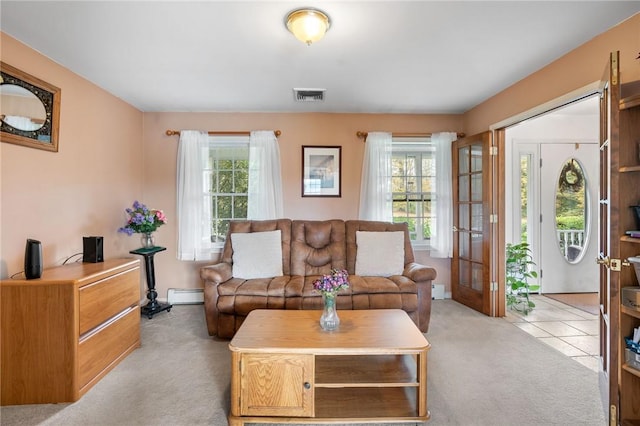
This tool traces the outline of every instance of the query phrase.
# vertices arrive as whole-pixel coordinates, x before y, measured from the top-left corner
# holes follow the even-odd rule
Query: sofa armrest
[[[218,332],[218,309],[217,305],[218,297],[218,285],[232,278],[232,266],[228,263],[221,262],[213,265],[202,267],[200,270],[200,276],[204,283],[204,300],[205,316],[208,332],[210,336],[216,336]]]
[[[429,327],[432,295],[432,281],[437,277],[436,269],[413,262],[406,264],[403,275],[409,278],[415,282],[417,286],[418,296],[418,326],[421,332],[426,333]]]
[[[214,284],[219,284],[227,281],[232,278],[232,266],[228,263],[223,262],[203,267],[200,270],[200,276],[205,282],[208,281]]]
[[[413,262],[406,265],[402,274],[407,277],[416,282],[431,281],[436,278],[437,274],[435,269],[427,266]]]

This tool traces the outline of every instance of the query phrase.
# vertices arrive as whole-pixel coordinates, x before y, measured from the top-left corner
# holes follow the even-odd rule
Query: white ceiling
[[[86,1],[1,1],[0,29],[143,111],[220,111],[416,113],[462,113],[640,11],[640,1],[326,1]],[[309,47],[295,39],[284,27],[284,17],[292,9],[304,6],[319,7],[329,15],[333,23],[325,38]],[[326,88],[326,101],[319,103],[295,103],[292,88]]]

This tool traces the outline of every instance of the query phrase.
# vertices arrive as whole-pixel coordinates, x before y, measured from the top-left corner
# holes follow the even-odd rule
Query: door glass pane
[[[583,167],[577,159],[571,157],[562,165],[557,182],[555,201],[555,227],[558,246],[565,260],[573,264],[581,261],[587,249],[586,245],[589,219],[587,185],[587,181]]]
[[[532,154],[520,154],[520,200],[521,205],[520,210],[520,218],[519,222],[520,226],[520,242],[528,242],[527,233],[529,218],[529,197],[530,189],[529,191],[530,182],[529,177],[532,159]]]
[[[482,249],[483,239],[481,233],[471,233],[471,259],[478,262],[482,262]]]
[[[483,205],[479,203],[475,203],[471,205],[472,211],[472,217],[471,222],[472,220],[471,230],[476,231],[482,232],[483,228]]]
[[[471,172],[475,172],[482,171],[482,146],[480,145],[473,145],[471,148]]]
[[[471,175],[471,201],[482,201],[482,173],[476,173]]]
[[[482,264],[472,263],[472,280],[471,287],[475,290],[482,292],[483,288],[483,268]]]
[[[467,258],[467,259],[471,257],[470,254],[469,233],[465,232],[460,232],[458,233],[459,237],[459,256],[462,258]]]
[[[470,196],[469,191],[470,193],[469,184],[469,177],[468,175],[464,175],[459,177],[459,201],[468,201],[470,200]]]
[[[471,273],[470,268],[470,262],[460,259],[459,264],[459,286],[467,287],[471,287],[470,277]]]
[[[468,147],[464,147],[459,149],[459,164],[458,168],[459,174],[469,173],[469,158],[470,148]]]
[[[469,230],[470,228],[470,224],[469,205],[467,204],[460,204],[459,209],[458,228],[462,230]]]

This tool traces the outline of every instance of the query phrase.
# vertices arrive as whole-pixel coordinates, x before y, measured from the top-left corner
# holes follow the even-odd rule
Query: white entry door
[[[543,272],[540,279],[541,293],[570,293],[599,292],[599,269],[594,260],[598,255],[598,223],[599,147],[597,143],[565,143],[541,144],[540,195],[541,220],[540,225],[540,239],[541,245],[539,269]]]

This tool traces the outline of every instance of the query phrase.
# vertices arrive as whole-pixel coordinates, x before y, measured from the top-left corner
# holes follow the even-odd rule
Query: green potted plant
[[[521,243],[517,244],[507,244],[506,249],[506,289],[507,307],[514,310],[521,312],[526,315],[535,307],[535,303],[529,299],[530,292],[535,292],[539,290],[539,285],[531,285],[528,280],[531,278],[537,278],[538,274],[532,268],[535,264],[532,259],[531,252],[528,243]]]

